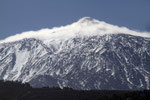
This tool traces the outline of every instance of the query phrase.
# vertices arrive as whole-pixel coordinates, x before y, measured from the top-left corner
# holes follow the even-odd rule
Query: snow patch
[[[21,71],[23,67],[28,61],[29,56],[29,52],[25,51],[18,51],[14,54],[16,54],[16,62],[15,63],[17,64],[15,64],[13,69],[12,69],[11,73],[16,73],[14,77],[13,78],[14,80],[18,80],[17,79],[21,74],[22,72]]]

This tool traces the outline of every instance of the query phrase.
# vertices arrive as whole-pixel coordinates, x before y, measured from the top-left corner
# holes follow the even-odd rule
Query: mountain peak
[[[77,36],[78,35],[84,36],[97,35],[112,34],[116,34],[120,33],[133,35],[138,36],[146,37],[150,37],[150,34],[146,32],[139,32],[131,30],[125,27],[121,27],[114,25],[106,23],[107,22],[97,20],[90,17],[84,17],[75,22],[72,24],[64,26],[52,28],[53,29],[43,29],[36,31],[29,31],[14,35],[9,37],[4,40],[0,40],[0,43],[14,42],[15,41],[21,40],[27,38],[33,38],[38,39],[42,41],[44,41],[44,43],[50,43],[50,41],[56,41],[54,40],[62,41],[66,39],[69,39]]]
[[[78,23],[98,23],[99,21],[90,17],[84,17],[80,19],[79,18]]]

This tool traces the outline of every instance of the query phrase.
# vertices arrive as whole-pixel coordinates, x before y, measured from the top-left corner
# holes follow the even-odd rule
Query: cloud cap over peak
[[[88,17],[83,17],[76,22],[70,25],[63,26],[59,27],[57,27],[50,29],[43,29],[36,31],[30,31],[24,32],[20,34],[15,34],[17,35],[11,36],[9,37],[4,40],[1,40],[0,43],[12,42],[20,40],[27,38],[35,38],[41,40],[45,43],[47,43],[51,41],[61,41],[81,35],[86,36],[97,35],[112,34],[116,34],[121,33],[133,35],[145,37],[150,37],[150,33],[146,32],[137,32],[129,29],[125,27],[121,27],[114,25],[109,24],[102,21],[99,21],[95,19]]]

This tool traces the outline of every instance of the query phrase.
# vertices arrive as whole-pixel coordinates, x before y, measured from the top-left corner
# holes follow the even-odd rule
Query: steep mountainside
[[[135,32],[130,30],[126,28],[122,28],[115,26],[102,22],[89,18],[83,18],[77,22],[67,26],[59,28],[55,28],[51,30],[43,30],[37,33],[37,37],[35,34],[36,32],[32,32],[26,37],[27,32],[8,38],[5,40],[0,42],[0,79],[11,80],[18,80],[24,82],[29,82],[33,86],[37,87],[46,86],[58,86],[62,88],[68,86],[77,89],[146,89],[150,87],[150,36],[147,34]],[[52,33],[54,35],[48,35]]]

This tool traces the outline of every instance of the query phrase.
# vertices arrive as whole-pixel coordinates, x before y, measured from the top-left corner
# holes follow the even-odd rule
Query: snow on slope
[[[102,21],[99,21],[95,19],[93,19],[89,17],[85,17],[83,18],[82,18],[78,21],[70,25],[65,26],[57,27],[50,29],[42,29],[38,31],[30,31],[24,32],[20,34],[15,34],[17,35],[11,36],[9,37],[4,40],[1,40],[0,43],[12,42],[24,39],[25,38],[35,38],[41,40],[45,43],[50,43],[50,41],[55,41],[55,42],[64,40],[77,36],[82,36],[87,35],[85,36],[93,35],[91,36],[95,35],[114,34],[121,33],[133,35],[145,37],[150,37],[150,33],[143,32],[139,32],[133,31],[125,27],[117,27],[119,26],[109,24]]]
[[[29,56],[29,52],[27,51],[17,51],[16,54],[16,60],[13,70],[12,69],[11,73],[15,73],[18,75],[14,75],[13,80],[17,80],[20,75],[21,75],[21,71],[23,67],[28,61]],[[8,78],[7,74],[4,78],[5,79],[7,79]]]

